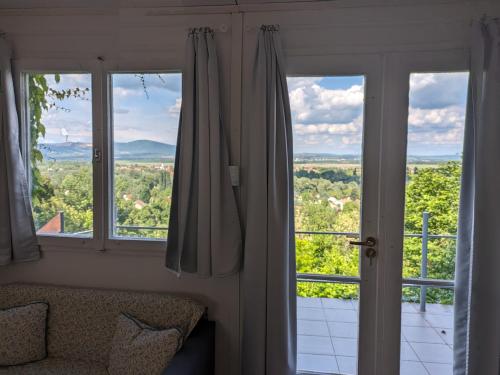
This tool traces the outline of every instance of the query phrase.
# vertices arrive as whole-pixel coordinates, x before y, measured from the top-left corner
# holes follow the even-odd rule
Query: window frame
[[[29,123],[27,101],[26,75],[31,73],[62,74],[86,73],[91,75],[93,150],[100,151],[101,156],[99,161],[92,160],[93,186],[93,238],[81,237],[69,234],[65,235],[37,234],[38,243],[43,250],[69,251],[80,250],[109,251],[113,253],[156,255],[163,254],[166,248],[166,239],[113,237],[112,228],[113,181],[112,138],[113,125],[112,110],[112,74],[127,73],[183,73],[180,63],[172,60],[160,67],[144,64],[138,65],[134,63],[120,64],[115,61],[87,60],[22,59],[21,59],[16,59],[15,64],[16,69],[15,84],[19,94],[17,98],[20,115],[20,135],[21,151],[29,184],[31,184],[31,170],[29,158]]]
[[[123,237],[114,236],[113,229],[114,180],[113,139],[113,91],[112,78],[113,74],[154,74],[183,73],[181,67],[175,68],[163,69],[139,69],[135,68],[127,69],[107,69],[103,74],[102,90],[104,94],[103,97],[105,122],[106,126],[104,133],[102,150],[104,171],[104,184],[106,192],[104,195],[104,246],[105,250],[122,251],[133,251],[139,248],[142,250],[165,251],[167,239]]]
[[[18,108],[20,108],[20,124],[21,150],[29,186],[31,186],[31,170],[28,145],[30,136],[27,100],[27,82],[26,78],[28,74],[90,74],[91,79],[92,129],[92,150],[100,147],[99,135],[102,124],[98,115],[100,99],[98,87],[99,75],[98,65],[93,61],[68,61],[53,60],[23,59],[15,61],[17,86],[19,94],[18,99]],[[102,249],[101,213],[102,207],[100,198],[102,183],[100,163],[92,161],[93,205],[93,237],[87,237],[70,235],[37,234],[38,242],[42,249],[51,248],[74,248],[96,250]]]

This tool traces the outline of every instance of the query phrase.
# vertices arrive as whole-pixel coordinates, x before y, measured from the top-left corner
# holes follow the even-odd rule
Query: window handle
[[[352,245],[369,247],[373,247],[375,246],[377,242],[375,238],[373,237],[367,237],[365,241],[350,241],[349,244]]]
[[[101,162],[102,154],[100,149],[96,148],[94,148],[93,153],[93,162]]]

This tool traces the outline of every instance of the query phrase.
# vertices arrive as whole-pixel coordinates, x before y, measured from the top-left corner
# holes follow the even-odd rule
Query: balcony
[[[298,360],[298,373],[305,374],[356,374],[357,355],[358,313],[358,300],[352,300],[321,298],[311,298],[297,297]],[[452,375],[453,305],[427,304],[425,313],[420,311],[420,304],[414,303],[402,303],[401,365],[400,375]]]
[[[429,214],[424,212],[422,216],[422,233],[408,233],[403,236],[410,239],[418,246],[420,267],[418,276],[403,278],[402,287],[408,292],[411,288],[411,293],[406,293],[402,305],[401,340],[401,375],[452,375],[453,317],[452,292],[454,285],[453,281],[448,279],[433,279],[428,277],[429,255],[429,242],[435,240],[441,245],[451,246],[446,241],[456,241],[456,235],[428,233]],[[298,374],[356,374],[357,361],[358,313],[358,297],[352,286],[337,292],[336,298],[320,298],[321,293],[315,294],[315,289],[302,289],[303,296],[297,296],[298,362]],[[305,273],[297,273],[297,280],[300,285],[359,285],[360,280],[359,276]],[[358,238],[358,233],[297,231],[296,236],[342,236],[348,238]],[[430,300],[446,303],[428,303],[429,298],[428,291],[433,289]]]

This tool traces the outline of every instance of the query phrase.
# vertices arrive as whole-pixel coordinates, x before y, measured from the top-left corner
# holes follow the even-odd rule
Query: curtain
[[[500,29],[498,19],[474,24],[468,102],[465,133],[463,159],[462,188],[460,202],[456,267],[454,361],[454,375],[498,375],[500,354],[500,311],[499,307],[500,299],[499,287],[500,283],[500,249],[499,245],[500,221],[500,41]]]
[[[166,266],[178,274],[182,272],[195,273],[203,277],[228,275],[239,271],[241,260],[241,230],[235,196],[233,190],[229,168],[228,148],[225,137],[220,108],[219,77],[217,57],[213,31],[207,28],[198,28],[190,31],[186,45],[186,60],[182,81],[182,101],[175,162],[172,198],[167,245]]]
[[[296,373],[296,289],[293,198],[293,158],[291,117],[284,59],[277,27],[263,26],[258,35],[258,42],[246,107],[242,132],[242,166],[244,185],[243,203],[245,212],[244,267],[242,275],[243,340],[242,345],[242,374],[247,375],[290,375]]]
[[[11,63],[11,51],[5,40],[0,39],[0,265],[6,265],[10,263],[36,260],[40,258],[40,253],[35,231],[32,213],[26,172],[20,150],[20,144],[19,131],[20,127],[16,105]]]

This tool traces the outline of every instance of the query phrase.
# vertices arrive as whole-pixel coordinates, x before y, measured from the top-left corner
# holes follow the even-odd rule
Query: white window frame
[[[21,117],[21,146],[26,169],[30,181],[31,171],[28,152],[29,123],[26,97],[27,93],[26,81],[25,76],[30,73],[63,74],[80,73],[91,74],[93,149],[99,151],[101,155],[100,162],[93,161],[93,238],[81,237],[69,234],[65,235],[37,234],[38,242],[44,250],[62,250],[66,251],[77,250],[109,251],[113,253],[127,253],[151,255],[158,255],[163,254],[166,248],[166,239],[113,237],[112,228],[113,181],[112,138],[112,96],[111,75],[115,73],[183,73],[179,61],[172,61],[168,64],[160,66],[132,63],[127,64],[94,60],[84,60],[19,59],[14,61],[16,68],[16,84],[19,94],[18,98]]]
[[[26,76],[33,73],[48,74],[72,74],[79,73],[91,75],[92,130],[93,150],[100,147],[100,133],[103,126],[99,113],[101,100],[99,86],[100,73],[98,64],[94,61],[83,61],[35,59],[24,59],[15,61],[17,73],[16,78],[19,95],[18,97],[21,116],[21,144],[28,180],[31,185],[31,168],[29,159],[29,120],[28,116]],[[51,248],[73,248],[95,250],[102,250],[102,206],[101,202],[102,178],[102,169],[100,163],[92,162],[93,200],[93,236],[89,237],[70,235],[37,234],[38,242],[42,249]]]
[[[103,114],[106,120],[107,125],[104,133],[103,144],[104,186],[107,187],[104,196],[104,214],[105,218],[104,223],[104,242],[106,250],[121,251],[134,251],[138,249],[144,250],[165,251],[166,247],[166,239],[124,237],[114,236],[113,231],[114,176],[113,171],[113,113],[113,109],[112,74],[135,74],[162,73],[166,74],[171,73],[182,73],[182,68],[172,69],[163,69],[110,69],[103,73],[103,89],[105,100],[105,110]]]

